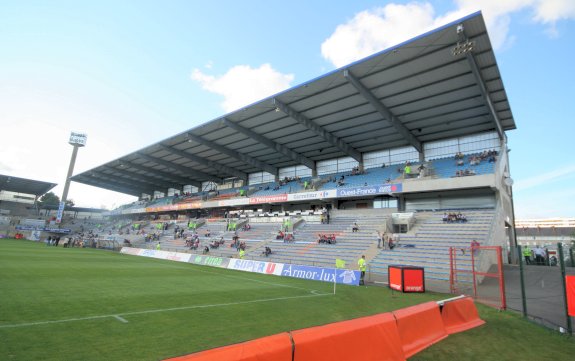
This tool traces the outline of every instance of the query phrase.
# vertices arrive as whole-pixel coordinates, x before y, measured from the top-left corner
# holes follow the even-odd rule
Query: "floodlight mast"
[[[79,147],[83,147],[86,145],[87,135],[83,133],[71,132],[70,138],[68,143],[73,146],[73,150],[67,174],[64,188],[57,214],[56,223],[60,223],[62,218],[66,203],[70,185],[72,175]]]

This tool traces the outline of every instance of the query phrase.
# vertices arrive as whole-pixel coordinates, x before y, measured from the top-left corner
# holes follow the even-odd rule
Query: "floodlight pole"
[[[70,177],[71,178],[75,164],[77,156],[79,146],[75,144],[71,144],[73,145],[73,150],[65,182],[63,193],[61,198],[61,202],[65,203],[67,199],[68,194],[71,181]]]
[[[57,216],[56,223],[60,223],[62,218],[66,203],[68,195],[71,179],[77,156],[78,148],[86,145],[87,135],[82,133],[71,132],[69,144],[73,146],[73,150],[66,178],[63,193],[60,202]]]

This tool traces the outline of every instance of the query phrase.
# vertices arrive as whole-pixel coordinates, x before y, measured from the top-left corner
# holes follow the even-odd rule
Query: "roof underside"
[[[359,160],[362,153],[410,145],[420,150],[422,143],[495,130],[504,138],[504,131],[515,129],[515,124],[493,51],[481,13],[476,13],[431,32],[268,98],[95,168],[74,176],[74,181],[137,196],[172,187],[179,189],[188,184],[199,186],[204,181],[219,181],[231,177],[245,179],[249,173],[265,171],[276,175],[279,168],[298,165],[314,166],[317,161],[349,156]],[[453,56],[453,48],[466,41],[473,42],[473,52]],[[464,24],[464,31],[457,33],[458,24]]]
[[[16,177],[4,175],[0,175],[0,191],[7,191],[26,194],[29,194],[37,196],[43,195],[55,187],[58,184]]]

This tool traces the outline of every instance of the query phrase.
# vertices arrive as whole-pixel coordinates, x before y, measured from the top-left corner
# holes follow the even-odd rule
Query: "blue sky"
[[[571,0],[444,0],[415,2],[357,1],[172,1],[123,1],[0,1],[0,125],[2,140],[0,151],[0,173],[63,184],[71,152],[67,140],[71,130],[88,133],[87,146],[80,150],[74,174],[79,173],[196,126],[242,106],[322,75],[329,71],[478,10],[483,12],[518,129],[508,133],[517,218],[575,217],[575,161],[571,155],[575,130],[575,77],[573,67],[575,56],[575,1]],[[72,182],[69,196],[82,206],[111,208],[133,200],[129,197]],[[59,185],[54,191],[60,195],[63,187]]]

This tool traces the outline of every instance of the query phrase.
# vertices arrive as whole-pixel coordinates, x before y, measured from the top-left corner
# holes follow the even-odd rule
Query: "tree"
[[[43,206],[51,205],[58,206],[60,202],[60,198],[52,192],[51,192],[44,194],[40,199],[39,203]]]
[[[75,206],[75,202],[71,199],[66,200],[66,204],[65,202],[66,207],[73,207]]]

